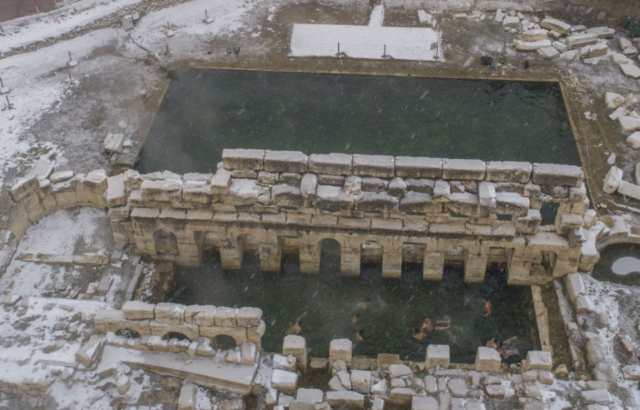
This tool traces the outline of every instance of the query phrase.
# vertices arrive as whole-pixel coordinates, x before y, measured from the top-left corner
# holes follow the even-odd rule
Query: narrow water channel
[[[341,277],[339,273],[339,259],[331,255],[323,255],[320,275],[300,275],[297,255],[284,255],[281,273],[264,273],[260,271],[258,257],[246,253],[242,271],[222,271],[217,253],[210,253],[199,268],[178,268],[174,280],[174,286],[166,300],[187,304],[207,304],[232,307],[255,306],[263,308],[267,331],[262,340],[265,351],[280,352],[287,329],[305,312],[301,335],[306,338],[310,356],[328,357],[329,342],[336,338],[348,338],[353,340],[358,329],[365,329],[365,342],[355,344],[354,354],[376,357],[378,353],[398,353],[403,359],[424,360],[427,344],[450,344],[452,362],[470,363],[474,361],[477,347],[493,337],[506,338],[518,335],[521,356],[510,358],[517,361],[539,344],[530,287],[505,286],[505,271],[497,267],[491,268],[484,284],[470,285],[464,283],[462,267],[447,267],[443,282],[428,282],[421,279],[421,266],[405,264],[401,280],[382,280],[379,265],[364,265],[361,277],[353,278]],[[426,342],[420,343],[412,339],[412,330],[420,325],[424,314],[434,322],[451,317],[451,327],[447,330],[431,332]],[[493,316],[483,318],[483,296],[488,296],[493,304]],[[372,303],[369,309],[360,311],[356,305],[369,299]],[[360,321],[356,326],[352,326],[352,318],[356,312],[360,312]]]

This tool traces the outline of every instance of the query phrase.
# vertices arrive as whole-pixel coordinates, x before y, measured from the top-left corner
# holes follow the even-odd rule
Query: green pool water
[[[446,267],[443,282],[428,282],[421,280],[421,266],[404,265],[402,280],[385,280],[381,278],[380,265],[364,265],[361,276],[357,278],[342,277],[338,274],[339,258],[329,253],[322,256],[320,275],[301,275],[298,270],[298,257],[293,255],[284,255],[281,273],[261,273],[257,255],[245,254],[242,271],[222,271],[218,254],[209,254],[200,268],[179,267],[175,275],[173,288],[166,300],[186,304],[207,304],[232,307],[255,306],[263,310],[267,330],[262,340],[265,351],[281,352],[283,339],[287,330],[303,312],[309,312],[303,320],[302,336],[306,338],[310,356],[328,357],[330,340],[337,338],[348,338],[354,341],[357,330],[365,329],[365,342],[355,344],[354,354],[376,357],[378,353],[397,353],[404,359],[424,360],[428,343],[450,345],[451,360],[458,363],[473,363],[478,346],[495,336],[502,339],[518,335],[521,356],[510,358],[518,361],[530,350],[538,347],[538,337],[530,287],[505,286],[504,270],[497,267],[490,268],[485,284],[470,285],[462,282],[462,267]],[[411,337],[412,329],[419,326],[425,313],[434,322],[448,316],[452,319],[450,330],[431,333],[426,343],[415,342]],[[361,322],[355,327],[350,323],[359,302],[371,299],[372,304],[369,310],[361,312]],[[494,305],[492,318],[483,318],[483,300],[486,294]]]
[[[137,168],[141,172],[170,170],[178,173],[215,171],[224,148],[254,148],[278,150],[298,150],[309,154],[334,152],[541,162],[579,165],[579,159],[559,86],[553,83],[459,80],[317,74],[278,73],[223,70],[199,70],[179,69],[178,78],[171,83],[146,140]]]

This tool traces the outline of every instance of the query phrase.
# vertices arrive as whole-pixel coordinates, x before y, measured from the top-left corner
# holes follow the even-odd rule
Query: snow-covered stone
[[[606,92],[605,95],[605,99],[607,106],[608,109],[614,109],[624,104],[625,100],[625,99],[622,95],[612,92]]]
[[[536,369],[539,370],[552,370],[553,363],[550,352],[546,351],[529,351],[527,354],[526,370]]]
[[[523,51],[534,51],[539,49],[543,47],[551,47],[553,43],[549,40],[544,39],[542,40],[530,41],[520,40],[516,40],[515,45],[516,49]]]
[[[196,405],[197,404],[196,397],[196,388],[194,384],[190,383],[186,383],[182,386],[178,401],[178,410],[197,410]]]
[[[351,364],[352,356],[352,342],[348,339],[335,339],[330,342],[329,363],[332,363],[337,360],[342,360],[349,365]]]
[[[571,25],[568,24],[562,21],[557,19],[548,18],[541,21],[540,25],[541,27],[563,34],[567,33],[571,29]]]
[[[634,64],[630,63],[631,64],[622,64],[621,63],[620,68],[624,75],[631,78],[636,79],[640,78],[640,68]]]
[[[351,370],[351,380],[352,389],[360,393],[366,394],[370,393],[372,377],[371,371],[361,370]]]
[[[298,381],[298,377],[297,373],[287,371],[279,369],[277,369],[272,372],[271,384],[273,388],[284,394],[289,395],[293,395],[296,390]]]
[[[448,368],[450,363],[450,350],[448,345],[430,345],[427,347],[426,360],[426,369],[433,368],[439,366],[444,368]]]
[[[505,28],[514,28],[518,27],[520,23],[520,19],[518,17],[512,16],[506,16],[502,21],[502,26]]]
[[[434,397],[417,396],[413,396],[411,402],[411,410],[439,410],[439,406],[437,401]]]
[[[618,119],[620,126],[624,132],[631,132],[640,131],[640,119],[632,116],[620,116]]]
[[[326,400],[332,408],[344,408],[354,410],[364,409],[364,396],[360,393],[349,391],[334,391],[332,392],[326,392]]]
[[[627,57],[622,54],[614,52],[613,54],[612,52],[612,61],[615,63],[620,65],[625,64],[632,64],[631,60]]]
[[[407,366],[403,364],[394,364],[390,365],[388,370],[389,374],[389,377],[393,379],[394,378],[408,376],[413,374],[412,370]]]
[[[121,133],[109,133],[105,138],[103,144],[105,150],[109,153],[121,153],[123,150],[125,136]]]
[[[531,29],[526,31],[522,33],[521,39],[528,42],[534,41],[544,40],[548,38],[548,30],[540,28],[538,29]]]
[[[475,361],[475,370],[481,372],[481,371],[492,372],[496,372],[496,373],[500,371],[501,360],[500,353],[495,349],[487,347],[482,346],[478,348]]]

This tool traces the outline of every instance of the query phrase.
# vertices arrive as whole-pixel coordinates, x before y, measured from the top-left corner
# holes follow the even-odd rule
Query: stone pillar
[[[434,280],[439,281],[443,278],[444,262],[445,258],[444,253],[438,252],[430,252],[424,251],[423,268],[423,280]]]
[[[497,373],[500,372],[501,358],[500,353],[495,349],[487,347],[482,346],[478,348],[475,363],[475,370],[479,372],[493,372]]]
[[[267,272],[277,272],[280,270],[282,253],[282,244],[283,242],[281,237],[268,235],[268,243],[262,243],[259,245],[260,265],[262,271]]]
[[[200,245],[195,239],[191,240],[186,240],[186,238],[178,238],[178,256],[177,263],[181,265],[190,266],[200,266],[202,254]]]
[[[302,243],[303,238],[300,238],[301,242],[299,250],[299,257],[300,269],[301,273],[308,274],[320,274],[320,260],[321,252],[319,244],[310,244]]]
[[[220,251],[221,261],[222,268],[226,270],[237,270],[241,268],[242,264],[244,249],[244,237],[240,237],[237,241],[233,240],[225,240],[219,250]]]
[[[349,368],[351,366],[352,358],[352,344],[351,340],[347,339],[335,339],[330,342],[329,362],[330,366],[337,360],[344,360]]]
[[[434,368],[440,366],[444,368],[448,368],[450,364],[450,350],[448,345],[430,345],[427,347],[426,360],[426,369]]]
[[[402,248],[390,248],[385,246],[383,250],[382,277],[388,279],[398,279],[401,277],[402,269]]]
[[[341,249],[341,274],[345,276],[360,276],[361,256],[361,248],[359,245],[352,247],[346,247],[344,245]]]
[[[472,251],[467,250],[465,253],[465,281],[471,283],[482,283],[485,277],[488,257],[487,255],[483,255],[480,251],[470,250]]]
[[[296,359],[296,365],[301,371],[306,371],[307,367],[307,348],[306,341],[303,336],[293,335],[289,335],[284,338],[283,347],[283,356],[293,355]]]

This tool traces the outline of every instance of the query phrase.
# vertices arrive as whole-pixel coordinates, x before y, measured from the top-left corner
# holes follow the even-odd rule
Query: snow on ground
[[[33,15],[27,18],[14,20],[2,25],[7,34],[0,43],[0,54],[15,48],[25,46],[52,37],[56,37],[70,32],[74,29],[84,26],[100,18],[110,14],[125,6],[129,6],[140,2],[143,0],[115,0],[111,1],[105,0],[96,1],[92,0],[83,0],[74,4],[64,13],[54,12],[43,14],[39,22]],[[76,9],[75,13],[71,14],[71,9]],[[16,28],[20,31],[15,32]]]
[[[97,48],[111,44],[117,40],[113,29],[105,29],[92,32],[84,36],[50,46],[31,53],[21,54],[0,60],[0,74],[5,86],[12,89],[8,96],[14,109],[0,111],[0,144],[3,148],[0,152],[0,185],[4,180],[6,170],[19,164],[20,154],[27,151],[33,142],[33,136],[23,134],[41,118],[45,111],[55,110],[58,103],[73,94],[74,83],[69,82],[69,72],[73,77],[80,67],[66,68],[69,59],[68,52],[72,51],[74,60],[82,64],[82,60],[86,58]],[[0,102],[2,108],[6,107],[6,100]]]
[[[0,279],[0,287],[3,293],[9,291],[14,294],[39,296],[48,288],[57,284],[63,285],[65,272],[72,267],[32,263],[20,261],[16,257],[24,253],[36,253],[66,255],[73,255],[79,243],[97,254],[103,252],[106,244],[97,236],[98,221],[107,217],[105,211],[89,208],[82,208],[76,211],[62,210],[44,218],[29,229],[18,245],[14,258]]]
[[[440,47],[441,40],[440,33],[432,29],[426,28],[383,27],[384,11],[383,6],[376,6],[372,12],[369,25],[365,26],[321,24],[294,24],[291,40],[291,55],[296,57],[323,56],[335,57],[338,53],[338,43],[340,52],[352,58],[383,59],[390,57],[395,59],[425,61],[433,61],[441,58]]]

